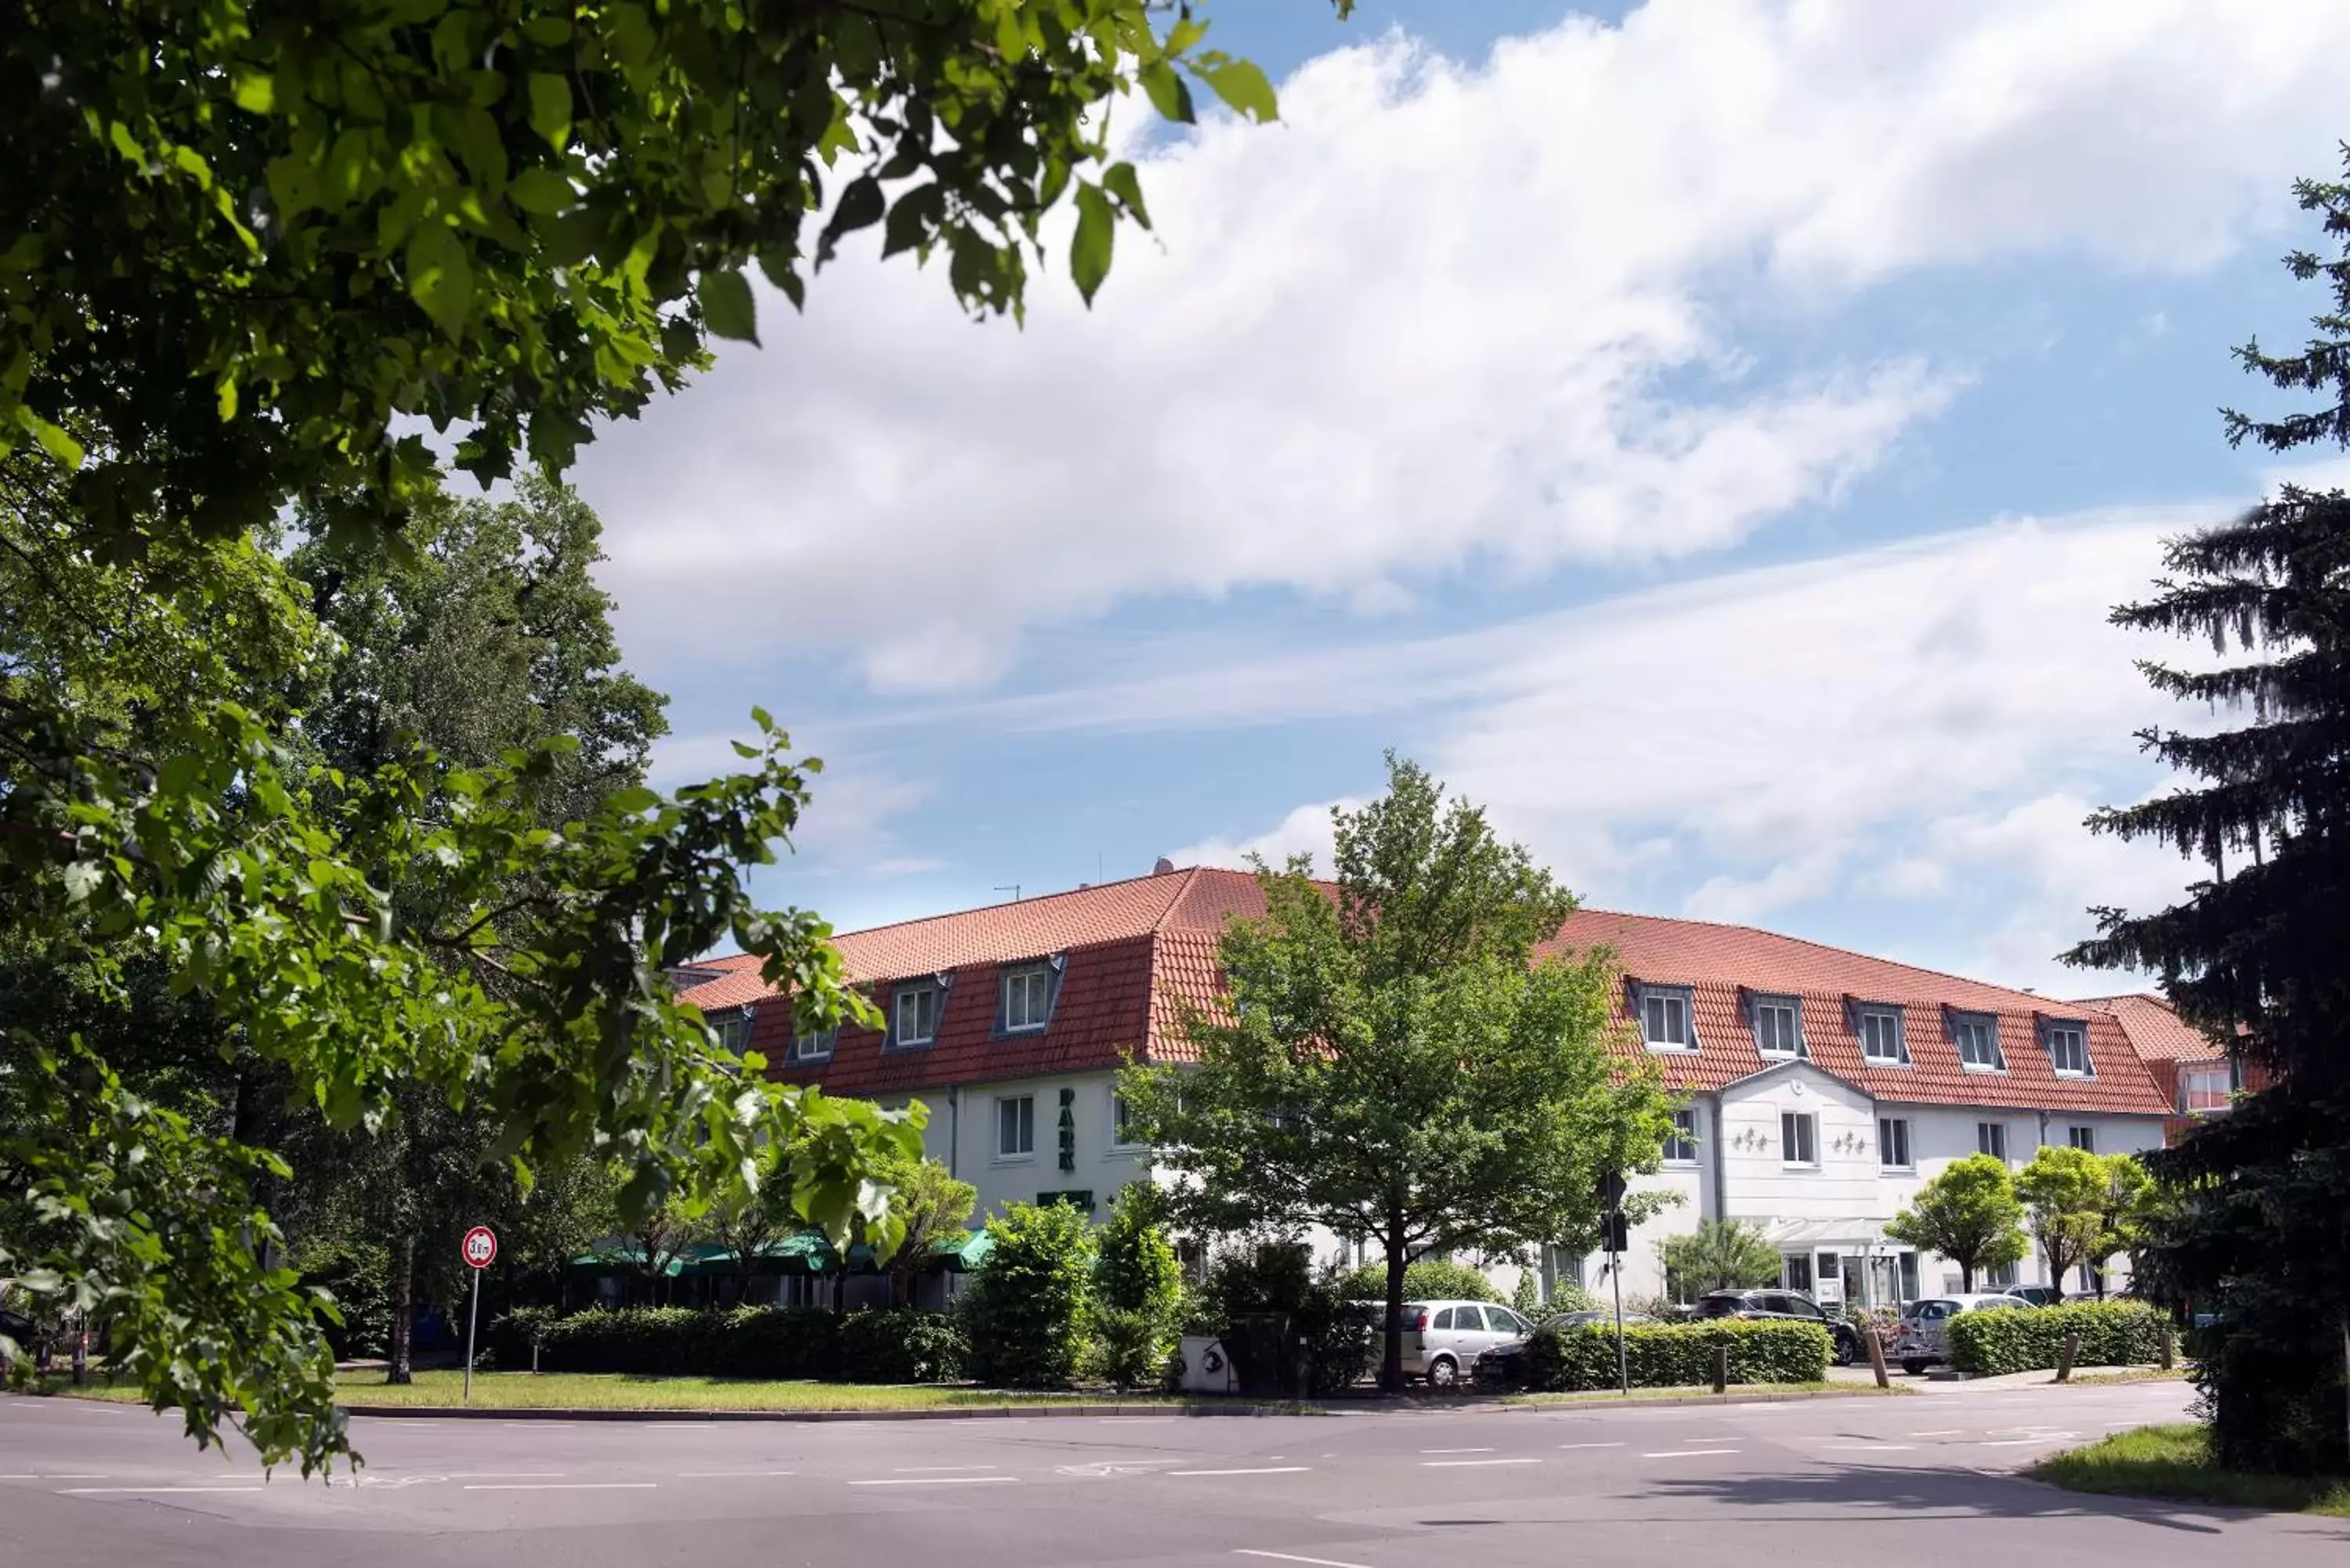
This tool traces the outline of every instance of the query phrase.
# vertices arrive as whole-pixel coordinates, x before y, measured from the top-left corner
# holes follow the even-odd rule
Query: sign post
[[[1628,1397],[1628,1361],[1623,1318],[1620,1259],[1629,1241],[1622,1205],[1627,1185],[1620,1173],[1609,1170],[1599,1178],[1598,1193],[1603,1207],[1602,1226],[1615,1303],[1615,1324],[1619,1375],[1619,1392]]]
[[[482,1272],[497,1256],[497,1241],[494,1232],[486,1226],[476,1226],[466,1233],[461,1245],[461,1257],[473,1272],[462,1403],[469,1404],[474,1356]]]

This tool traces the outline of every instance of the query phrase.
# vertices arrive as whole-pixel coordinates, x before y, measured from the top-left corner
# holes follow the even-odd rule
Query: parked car
[[[37,1326],[32,1319],[13,1310],[0,1309],[0,1337],[13,1342],[21,1355],[29,1360],[37,1358],[39,1334]],[[0,1366],[5,1366],[9,1358],[5,1351],[0,1351]]]
[[[2027,1310],[2033,1304],[2022,1297],[2002,1293],[1928,1297],[1906,1305],[1891,1354],[1907,1374],[1918,1376],[1929,1366],[1949,1361],[1949,1322],[1963,1313],[1995,1310]]]
[[[1471,1374],[1482,1356],[1508,1342],[1523,1340],[1533,1326],[1513,1310],[1493,1303],[1461,1301],[1406,1302],[1401,1308],[1401,1354],[1405,1376],[1424,1379],[1431,1388],[1447,1389],[1458,1386],[1463,1376]]]
[[[1478,1381],[1500,1386],[1521,1387],[1526,1380],[1530,1333],[1489,1348],[1473,1368]],[[1599,1326],[1611,1328],[1616,1320],[1613,1312],[1576,1311],[1544,1317],[1541,1324],[1565,1327]],[[1657,1322],[1654,1317],[1627,1311],[1622,1319],[1627,1327]]]
[[[1849,1366],[1865,1354],[1857,1332],[1848,1324],[1830,1317],[1814,1301],[1802,1293],[1780,1290],[1718,1291],[1699,1298],[1695,1314],[1700,1320],[1730,1318],[1761,1321],[1803,1321],[1815,1324],[1830,1332],[1834,1364]]]
[[[2043,1284],[2021,1284],[2005,1287],[1998,1293],[2019,1299],[2033,1306],[2039,1307],[2059,1304],[2064,1301],[2064,1293],[2058,1287]]]

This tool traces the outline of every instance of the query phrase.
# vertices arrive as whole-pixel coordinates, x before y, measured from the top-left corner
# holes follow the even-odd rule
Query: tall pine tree
[[[2220,716],[2233,727],[2142,732],[2147,749],[2192,783],[2141,804],[2093,817],[2095,831],[2168,842],[2211,869],[2179,905],[2150,915],[2099,910],[2100,935],[2067,956],[2086,966],[2138,968],[2159,974],[2181,1015],[2233,1052],[2267,1085],[2153,1161],[2177,1218],[2151,1252],[2149,1276],[2167,1293],[2217,1314],[2199,1371],[2222,1463],[2307,1473],[2350,1470],[2350,496],[2286,486],[2237,519],[2174,541],[2154,597],[2115,611],[2116,624],[2206,639],[2219,657],[2194,670],[2150,662],[2142,667],[2156,688]],[[2247,369],[2283,389],[2319,392],[2323,405],[2271,421],[2226,413],[2227,437],[2282,452],[2325,444],[2350,448],[2350,184],[2303,181],[2295,192],[2343,253],[2330,262],[2306,251],[2286,258],[2296,277],[2328,285],[2334,304],[2302,352],[2274,356],[2252,342],[2237,352]]]

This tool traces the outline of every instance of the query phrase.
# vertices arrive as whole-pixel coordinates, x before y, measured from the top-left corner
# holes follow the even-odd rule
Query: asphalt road
[[[60,1399],[0,1398],[0,1563],[59,1568],[643,1568],[658,1564],[1035,1568],[1112,1563],[1139,1568],[1478,1568],[1871,1563],[1891,1568],[2259,1563],[2263,1568],[2342,1563],[2350,1524],[2063,1494],[2008,1473],[2051,1448],[2183,1411],[2178,1384],[2065,1389],[1956,1388],[1908,1397],[1717,1407],[1482,1409],[1310,1417],[1036,1418],[806,1424],[366,1420],[353,1423],[366,1468],[330,1485],[263,1476],[249,1456],[197,1455],[171,1424],[142,1410]]]

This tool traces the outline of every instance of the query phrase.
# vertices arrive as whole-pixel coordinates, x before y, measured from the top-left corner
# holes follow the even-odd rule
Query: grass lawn
[[[2075,1491],[2184,1500],[2225,1505],[2350,1517],[2350,1482],[2262,1474],[2220,1469],[2210,1461],[2205,1430],[2192,1422],[2144,1427],[2111,1435],[2099,1441],[2046,1458],[2025,1472],[2033,1478]]]
[[[872,1386],[838,1383],[581,1374],[483,1373],[473,1376],[472,1405],[499,1409],[577,1408],[627,1410],[873,1410],[1111,1403],[1168,1404],[1168,1397],[1087,1392],[1024,1392],[948,1385]],[[454,1407],[463,1401],[463,1373],[454,1369],[419,1369],[409,1386],[387,1386],[380,1370],[343,1374],[338,1379],[338,1397],[348,1406]],[[66,1377],[52,1377],[42,1392],[122,1402],[140,1402],[137,1390],[98,1381],[76,1390]]]
[[[2075,1372],[2069,1380],[2069,1386],[2108,1386],[2165,1381],[2180,1381],[2188,1377],[2188,1369],[2183,1366],[2167,1370],[2152,1367],[2091,1373]]]

